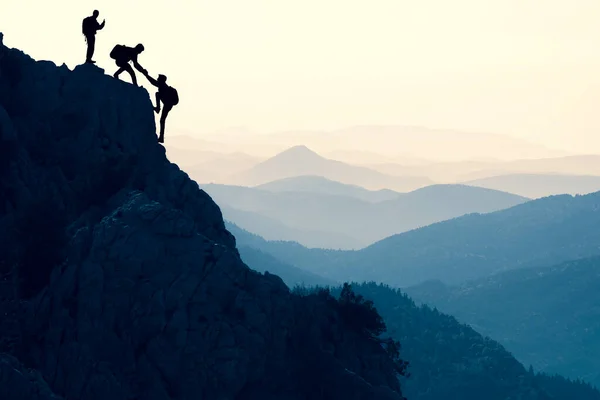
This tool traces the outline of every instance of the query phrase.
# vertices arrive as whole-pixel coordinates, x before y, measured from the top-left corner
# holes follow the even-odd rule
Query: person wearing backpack
[[[119,68],[113,76],[118,79],[118,77],[123,71],[127,71],[131,77],[133,85],[138,86],[135,73],[129,63],[132,62],[134,67],[139,71],[146,75],[147,71],[138,63],[137,58],[139,54],[144,51],[144,47],[142,44],[138,44],[133,48],[122,45],[116,45],[110,53],[110,57],[114,59]]]
[[[179,103],[179,99],[177,90],[166,83],[167,79],[166,75],[159,74],[157,79],[152,78],[147,72],[143,73],[151,84],[158,88],[156,95],[156,107],[154,107],[154,111],[158,114],[161,110],[160,102],[164,103],[160,120],[160,133],[158,139],[158,143],[164,143],[165,122],[168,115],[172,108]]]
[[[86,58],[85,63],[96,63],[92,59],[95,48],[95,36],[98,30],[104,29],[105,24],[105,20],[100,24],[98,23],[97,18],[99,15],[99,11],[94,9],[92,17],[91,15],[83,19],[82,26],[82,32],[86,40],[87,45]]]

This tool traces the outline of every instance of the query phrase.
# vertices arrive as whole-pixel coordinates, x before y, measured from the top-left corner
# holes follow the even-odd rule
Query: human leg
[[[166,119],[169,113],[172,108],[172,106],[170,106],[164,105],[162,113],[160,119],[160,134],[158,140],[161,143],[165,142],[164,141],[164,135],[165,129]]]
[[[118,69],[113,76],[116,78],[125,70],[122,63],[120,61],[116,61],[116,65],[119,67]]]
[[[157,113],[159,113],[161,108],[160,105],[161,98],[159,92],[156,92],[156,106],[154,107],[154,111]]]
[[[131,66],[128,62],[118,61],[116,63],[120,68],[115,72],[114,77],[117,78],[121,73],[125,71],[128,72],[131,77],[132,81],[133,84],[137,86],[137,82],[135,74]]]
[[[86,38],[87,46],[86,59],[86,63],[93,63],[92,59],[95,48],[95,35],[87,35]]]
[[[133,70],[133,69],[129,63],[127,63],[124,68],[124,70],[128,72],[131,78],[133,86],[137,86],[137,81],[135,73]]]

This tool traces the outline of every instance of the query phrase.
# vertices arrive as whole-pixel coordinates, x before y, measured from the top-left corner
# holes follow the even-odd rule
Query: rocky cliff
[[[21,51],[4,47],[0,33],[0,261],[2,308],[0,339],[0,357],[0,392],[12,399],[230,399],[402,399],[392,360],[378,343],[347,327],[335,306],[335,300],[326,296],[294,296],[276,275],[256,273],[241,262],[233,236],[225,229],[220,209],[185,173],[166,159],[164,148],[157,143],[150,96],[145,90],[107,76],[98,66],[82,65],[73,70],[45,61],[35,61]]]

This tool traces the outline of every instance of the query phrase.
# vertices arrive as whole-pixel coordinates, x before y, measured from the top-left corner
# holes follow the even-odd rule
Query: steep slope
[[[311,175],[321,176],[325,178],[347,184],[351,184],[374,190],[387,189],[402,191],[412,190],[433,183],[428,178],[420,177],[392,177],[367,168],[347,164],[322,157],[305,146],[295,146],[239,174],[235,174],[228,178],[227,183],[236,185],[253,186],[262,184],[277,180],[291,177]]]
[[[432,279],[439,279],[445,283],[454,284],[491,275],[506,270],[555,264],[570,260],[600,255],[600,196],[600,192],[582,196],[554,196],[527,202],[508,209],[483,215],[477,214],[467,215],[387,238],[359,251],[327,251],[303,248],[297,244],[282,242],[254,243],[262,250],[289,264],[337,281],[375,281],[401,287],[411,286]]]
[[[69,399],[103,400],[108,399],[327,399],[339,396],[351,399],[401,399],[393,361],[377,340],[348,327],[331,298],[293,296],[278,276],[254,272],[241,262],[233,236],[226,230],[219,208],[189,177],[166,159],[164,149],[157,143],[150,95],[143,89],[105,75],[96,66],[82,65],[72,71],[49,62],[36,62],[18,50],[5,48],[0,34],[0,206],[0,266],[8,291],[1,293],[24,306],[16,318],[21,331],[9,349],[31,368],[35,368],[56,394]],[[1,381],[0,393],[10,393],[12,382]],[[315,365],[326,368],[316,373]]]
[[[409,298],[401,292],[382,285],[368,283],[351,285],[355,292],[373,301],[375,306],[384,319],[391,335],[402,343],[402,355],[410,361],[409,370],[411,376],[402,383],[408,400],[431,400],[454,399],[468,400],[543,399],[590,399],[600,399],[600,393],[587,385],[578,385],[558,377],[550,377],[531,373],[497,342],[478,333],[468,326],[460,323],[454,318],[425,306],[418,306]],[[337,288],[331,292],[335,295],[341,290]]]
[[[340,239],[347,237],[352,239],[345,242],[337,242],[337,246],[332,246],[330,241],[319,242],[317,236],[307,239],[299,235],[276,237],[277,232],[273,230],[258,231],[245,221],[244,215],[227,217],[237,224],[270,239],[297,241],[309,247],[348,249],[359,249],[390,236],[434,223],[474,212],[490,212],[508,208],[526,201],[527,199],[507,193],[460,185],[434,185],[401,195],[397,199],[374,203],[359,200],[353,197],[314,193],[303,191],[274,193],[270,191],[238,186],[216,185],[200,185],[220,206],[256,213],[280,222],[287,226],[301,231],[326,232],[337,235]]]
[[[588,194],[600,190],[600,176],[580,175],[544,174],[509,174],[467,181],[463,184],[480,187],[504,191],[532,198],[538,198],[558,194]]]
[[[442,287],[438,284],[424,284],[406,289],[407,293],[416,300],[424,302],[456,317],[460,320],[471,325],[481,333],[497,339],[522,362],[539,370],[584,380],[600,387],[600,361],[597,356],[600,352],[600,267],[600,258],[596,257],[562,264],[556,266],[510,271],[488,278],[466,283],[456,287]]]
[[[402,196],[402,193],[397,192],[387,189],[375,190],[368,190],[358,186],[345,184],[318,176],[298,176],[296,177],[286,178],[270,182],[255,187],[258,189],[277,193],[284,192],[304,192],[333,195],[350,197],[369,202],[376,203],[388,200],[392,200]]]

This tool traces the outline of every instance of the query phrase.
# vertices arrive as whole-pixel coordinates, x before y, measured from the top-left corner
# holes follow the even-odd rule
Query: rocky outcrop
[[[325,295],[294,296],[276,275],[256,273],[241,262],[233,236],[225,229],[219,208],[186,174],[166,159],[164,148],[157,143],[151,103],[147,91],[103,74],[101,69],[86,64],[73,70],[45,61],[36,62],[18,50],[5,48],[0,37],[0,272],[15,276],[14,296],[25,305],[20,324],[22,330],[16,355],[29,367],[38,371],[33,382],[46,382],[53,392],[68,400],[141,399],[402,399],[392,362],[379,343],[347,328],[335,309],[335,300]],[[35,399],[53,398],[50,389],[22,398]],[[0,392],[11,389],[13,380],[0,379]],[[22,369],[0,365],[1,375]],[[34,379],[22,373],[22,382]]]

